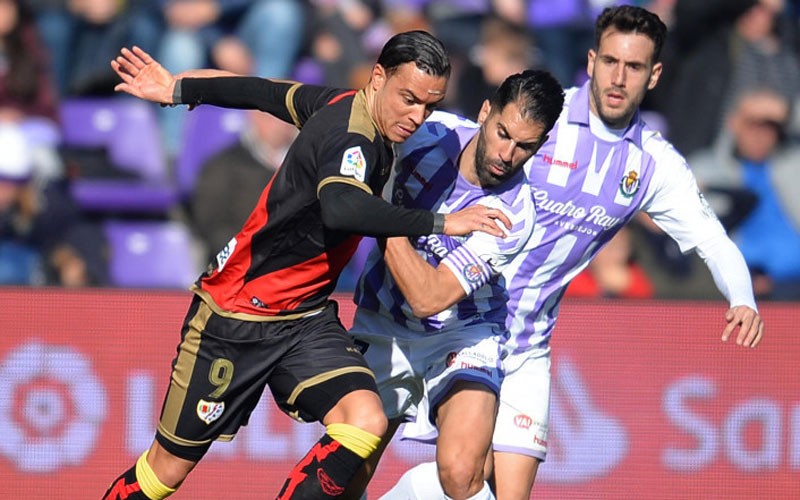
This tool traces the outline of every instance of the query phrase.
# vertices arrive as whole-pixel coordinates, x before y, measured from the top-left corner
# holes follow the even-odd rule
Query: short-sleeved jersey
[[[512,352],[523,352],[532,347],[546,347],[556,320],[561,299],[570,281],[584,269],[601,248],[640,210],[647,212],[653,221],[677,241],[685,253],[704,241],[725,233],[723,228],[700,194],[694,178],[683,157],[657,132],[647,126],[637,114],[620,141],[605,141],[590,131],[589,83],[581,87],[569,89],[566,94],[565,106],[547,142],[525,166],[537,215],[534,231],[526,249],[503,273],[510,293],[508,326],[510,334],[509,346]]]
[[[531,235],[535,214],[526,181],[522,171],[498,186],[485,189],[467,182],[459,173],[458,162],[461,151],[479,129],[477,124],[448,113],[436,112],[406,142],[399,146],[391,197],[394,204],[408,208],[417,208],[445,213],[451,213],[475,204],[481,204],[502,210],[511,220],[512,226],[505,238],[498,238],[478,231],[464,237],[433,235],[423,236],[411,242],[416,250],[432,266],[446,265],[460,283],[467,297],[439,314],[423,319],[416,318],[390,274],[379,251],[375,248],[369,256],[355,292],[355,301],[358,306],[387,316],[405,327],[411,337],[448,328],[479,323],[495,324],[501,331],[505,325],[507,292],[500,273],[523,248]]]
[[[346,183],[379,196],[388,177],[393,159],[391,147],[380,134],[369,114],[364,91],[350,91],[297,84],[286,93],[286,106],[291,117],[302,130],[290,148],[282,165],[263,191],[256,206],[240,231],[217,256],[212,268],[197,281],[194,290],[221,313],[251,320],[283,319],[318,309],[325,305],[343,268],[356,250],[360,236],[327,228],[323,225],[318,193],[327,183]]]

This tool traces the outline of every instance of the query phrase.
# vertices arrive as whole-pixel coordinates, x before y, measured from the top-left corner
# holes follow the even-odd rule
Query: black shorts
[[[190,460],[200,460],[214,440],[231,440],[241,426],[246,425],[267,384],[277,404],[288,415],[302,422],[320,421],[344,395],[356,390],[370,390],[377,393],[374,375],[338,320],[338,306],[333,301],[319,313],[294,320],[257,322],[227,318],[214,313],[208,305],[196,295],[186,317],[159,423],[156,437],[160,444],[174,455]]]

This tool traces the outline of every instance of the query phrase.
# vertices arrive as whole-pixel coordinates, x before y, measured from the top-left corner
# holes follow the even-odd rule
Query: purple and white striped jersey
[[[509,292],[508,345],[512,353],[521,353],[531,348],[547,348],[557,315],[560,302],[569,282],[586,267],[595,254],[640,210],[647,212],[656,224],[676,240],[683,252],[688,252],[704,241],[725,233],[723,228],[700,194],[694,177],[684,159],[659,133],[646,125],[637,113],[629,127],[623,131],[608,130],[597,117],[590,117],[589,101],[590,89],[588,83],[581,87],[569,89],[565,97],[565,106],[547,142],[525,166],[537,216],[533,233],[524,252],[503,271]]]
[[[458,172],[458,160],[462,150],[479,129],[478,124],[448,113],[434,112],[416,133],[398,147],[391,197],[394,204],[409,208],[418,208],[443,213],[450,213],[478,203],[500,209],[511,219],[512,225],[505,238],[497,238],[478,231],[466,237],[453,237],[442,235],[430,235],[418,238],[413,244],[418,253],[433,266],[446,265],[457,278],[468,297],[439,314],[423,319],[415,317],[385,265],[380,252],[375,248],[369,255],[355,292],[355,301],[358,306],[384,315],[405,326],[411,338],[423,333],[433,333],[446,328],[483,323],[494,325],[499,331],[505,330],[507,290],[500,273],[525,246],[531,235],[535,213],[524,173],[520,171],[501,185],[487,189],[470,184]]]

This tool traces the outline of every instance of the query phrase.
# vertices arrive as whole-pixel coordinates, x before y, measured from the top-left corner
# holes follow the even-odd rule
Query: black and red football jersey
[[[292,316],[317,309],[325,305],[342,270],[354,253],[361,237],[347,232],[328,229],[323,224],[318,196],[319,189],[329,183],[346,183],[371,194],[380,195],[389,173],[393,159],[391,147],[380,134],[369,114],[364,91],[349,91],[307,85],[296,84],[285,87],[286,113],[302,130],[288,152],[283,164],[265,188],[256,206],[240,231],[217,256],[212,268],[197,281],[194,290],[221,313],[256,320],[279,316]],[[182,102],[194,102],[199,91],[188,80],[184,85]],[[260,107],[280,116],[273,108]],[[203,102],[216,102],[213,98]]]

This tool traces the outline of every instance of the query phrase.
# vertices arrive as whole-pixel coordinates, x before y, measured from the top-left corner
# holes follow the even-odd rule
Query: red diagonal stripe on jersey
[[[351,90],[334,97],[328,102],[328,105],[331,105],[349,96],[355,95],[358,92],[355,90]]]

